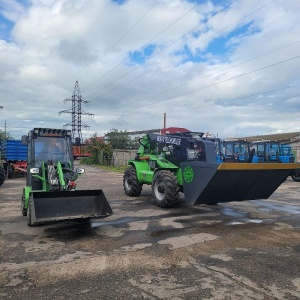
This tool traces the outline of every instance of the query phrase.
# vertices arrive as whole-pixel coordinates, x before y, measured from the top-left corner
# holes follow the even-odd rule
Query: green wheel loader
[[[103,218],[112,215],[112,210],[102,190],[76,190],[76,184],[75,182],[79,175],[83,173],[84,169],[78,168],[74,171],[71,136],[71,131],[61,129],[35,128],[26,135],[22,137],[22,144],[28,145],[27,162],[27,170],[26,185],[23,191],[21,205],[22,215],[27,217],[29,227],[30,226],[48,222],[81,219]]]
[[[269,198],[272,194],[294,171],[300,167],[300,163],[262,163],[258,164],[243,162],[218,162],[216,158],[215,143],[211,141],[203,139],[199,136],[187,135],[162,135],[149,133],[139,140],[140,146],[135,159],[129,161],[123,177],[123,185],[126,195],[133,197],[140,195],[144,183],[151,186],[155,204],[160,207],[171,207],[178,201],[180,191],[184,193],[186,203],[190,205],[203,204],[215,204],[221,202],[239,201]]]

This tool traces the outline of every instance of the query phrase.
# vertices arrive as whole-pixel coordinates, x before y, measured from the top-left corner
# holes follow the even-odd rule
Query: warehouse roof
[[[294,141],[298,141],[300,138],[300,132],[291,132],[289,133],[270,134],[268,135],[259,135],[255,136],[243,137],[240,139],[244,139],[251,142],[251,141],[268,140],[283,141],[281,142],[288,141],[292,142]]]

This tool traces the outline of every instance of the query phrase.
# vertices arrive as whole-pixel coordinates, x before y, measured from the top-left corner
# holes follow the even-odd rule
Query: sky
[[[18,139],[34,127],[60,128],[72,122],[72,114],[58,112],[71,110],[71,101],[64,101],[71,98],[77,80],[83,100],[81,117],[83,138],[87,138],[96,133],[101,136],[113,129],[125,131],[136,131],[163,128],[165,112],[167,127],[183,127],[193,131],[207,132],[221,138],[238,137],[300,131],[300,0],[99,0],[0,0],[0,107],[0,130],[6,130],[14,138]]]

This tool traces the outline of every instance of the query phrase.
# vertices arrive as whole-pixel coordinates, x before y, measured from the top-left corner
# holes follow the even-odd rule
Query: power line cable
[[[207,21],[214,17],[219,13],[224,10],[237,1],[238,0],[235,0],[225,7],[219,11],[214,15],[211,17],[207,19]],[[199,5],[199,3],[197,4],[190,9],[190,10],[185,13],[186,14],[193,9],[198,5]],[[176,23],[176,21],[174,21],[170,26],[169,24],[169,28],[173,23]],[[194,28],[193,30],[201,25],[200,23],[200,25]],[[141,47],[141,49],[146,45],[148,44],[145,44],[145,45]],[[157,38],[161,33],[156,36]],[[106,75],[107,74],[103,74],[103,76],[102,77]],[[179,20],[182,16],[178,19],[176,20]],[[191,32],[190,30],[187,34]],[[122,62],[118,65],[118,67],[121,63],[122,65]],[[148,72],[147,72],[148,74],[151,70]],[[87,89],[85,88],[81,90]],[[100,79],[99,77],[97,80]],[[154,39],[153,37],[152,41]],[[126,61],[128,59],[127,57]],[[125,61],[124,59],[123,63],[124,61]],[[115,67],[117,67],[116,65]],[[140,75],[139,77],[141,77]]]
[[[120,43],[121,40],[125,38],[125,36],[127,36],[142,20],[143,19],[146,17],[153,8],[155,5],[154,3],[149,10],[133,25],[130,29],[128,29],[126,33],[122,36],[121,37],[101,58],[96,61],[97,62],[98,62],[102,61],[105,56],[114,49],[116,45]],[[82,78],[85,74],[89,72],[92,68],[90,68],[81,75],[78,79],[78,80]],[[89,85],[83,89],[82,90],[88,89],[87,88],[91,85]]]
[[[271,0],[271,1],[267,3],[255,10],[229,25],[218,31],[214,34],[192,45],[191,47],[194,47],[198,45],[204,41],[205,41],[213,36],[214,36],[220,33],[234,25],[238,23],[242,20],[257,12],[262,9],[274,2],[277,0]]]
[[[219,100],[215,101],[217,103],[197,106],[191,107],[192,108],[183,109],[183,111],[192,110],[199,108],[213,106],[230,102],[234,102],[234,101],[246,99],[251,98],[257,96],[264,95],[277,92],[284,90],[300,86],[298,85],[300,84],[296,84],[292,85],[289,85],[289,86],[271,90],[257,93],[236,98],[230,99]],[[171,113],[169,114],[173,114],[175,113]]]
[[[169,28],[177,22],[183,17],[191,11],[197,6],[200,4],[198,3],[196,4],[177,19],[166,28],[145,44],[138,50],[140,50],[144,48],[148,43],[152,41],[159,36]],[[111,48],[108,52],[104,54],[104,56],[99,60],[101,60],[127,35],[143,18],[152,10],[155,5],[155,3],[139,20],[121,37]],[[124,60],[119,64],[117,65],[112,69],[106,73],[86,87],[80,90],[82,90],[83,91],[100,79],[109,73],[114,69],[120,65],[127,60],[128,60],[128,58]],[[82,77],[84,76],[86,72],[80,76]]]
[[[143,48],[154,40],[167,30],[181,19],[187,14],[191,11],[197,6],[200,4],[198,2],[197,4],[192,7],[192,8],[187,11],[174,21],[162,31],[149,41],[142,46],[136,51],[139,51],[143,49]],[[84,90],[86,89],[98,81],[105,76],[110,73],[129,59],[129,57],[128,57],[122,61],[107,72],[105,73],[101,76],[86,87],[85,86]]]
[[[241,65],[262,57],[285,48],[293,45],[300,42],[300,40],[298,40],[298,41],[290,43],[275,49],[269,51],[254,57],[248,59],[239,63],[238,63],[214,73],[199,77],[200,78],[195,79],[183,84],[154,94],[146,97],[144,98],[138,99],[129,103],[126,103],[126,105],[116,106],[118,107],[111,108],[112,110],[121,108],[125,106],[128,106],[128,104],[132,104],[156,97],[158,96],[177,89],[187,85],[191,83],[191,82],[198,81],[198,80],[214,76],[228,70]],[[107,93],[100,96],[100,97],[109,94],[110,92]]]
[[[214,106],[225,103],[246,99],[257,96],[269,94],[274,93],[281,91],[286,90],[300,86],[300,84],[294,84],[292,85],[286,86],[281,88],[264,91],[255,93],[240,97],[229,99],[217,100],[213,101],[216,103],[198,105],[198,106],[189,107],[185,109],[181,109],[179,112],[192,110],[205,107],[209,107]],[[10,126],[10,128],[22,128],[23,125],[24,127],[24,120],[16,119],[10,119],[10,121],[13,121],[15,125],[17,121],[21,123],[21,125],[17,126]],[[130,121],[134,121],[142,119],[150,118],[158,116],[156,115],[158,114],[155,114],[144,117],[127,120]],[[171,115],[176,114],[178,115],[178,112],[170,112],[167,114]],[[102,125],[108,125],[115,124],[117,123],[102,123]],[[36,120],[37,123],[41,121],[42,120]],[[127,122],[122,122],[117,124],[121,124],[125,123]]]
[[[215,33],[204,39],[203,39],[190,47],[191,48],[198,45],[204,41],[205,41],[219,34],[229,28],[238,23],[242,20],[246,18],[260,10],[264,8],[268,5],[274,2],[276,0],[273,0],[255,10],[241,18]],[[141,66],[139,65],[129,71],[116,79],[110,83],[106,85],[89,96],[89,98],[92,97],[109,86],[118,81],[135,70]],[[185,35],[180,38],[160,51],[156,53],[155,53],[146,59],[145,62],[149,61],[151,59],[162,52],[181,39],[181,38],[185,36]],[[161,65],[156,65],[155,67],[146,72],[130,81],[125,84],[126,85],[131,82],[149,73]],[[234,1],[229,5],[222,10],[221,10],[216,14],[210,18],[210,19],[228,7],[236,1]],[[172,57],[172,58],[166,61],[166,62],[170,62],[176,58]],[[107,93],[105,95],[109,93],[118,89],[119,89],[119,87],[115,89],[114,89]],[[95,100],[95,98],[91,100],[91,101]],[[124,85],[121,85],[121,87],[124,86]],[[189,31],[187,34],[190,33]]]
[[[206,104],[194,107],[190,107],[185,109],[181,109],[180,112],[185,111],[193,110],[199,108],[214,106],[218,105],[223,103],[236,101],[246,99],[257,96],[264,95],[277,92],[284,90],[300,86],[298,85],[300,84],[294,84],[296,85],[292,85],[280,88],[257,93],[248,95],[241,97],[231,99],[221,100],[217,101],[217,103],[210,104]],[[126,121],[110,123],[104,123],[101,125],[109,125],[113,124],[116,125],[116,124],[120,125],[133,122],[135,121],[152,118],[159,116],[156,114],[151,114],[153,115],[149,115],[138,118],[132,119],[126,119]],[[178,115],[178,112],[169,112],[168,115],[172,115],[174,114]]]
[[[298,87],[299,85],[300,84],[296,84],[292,85],[276,89],[260,92],[236,98],[230,99],[219,100],[215,101],[215,103],[199,105],[199,106],[190,107],[185,109],[181,109],[180,112],[184,111],[195,110],[195,109],[209,107],[219,105],[223,103],[225,103],[237,101],[250,98],[253,97],[274,93],[292,88]],[[151,114],[153,115],[144,116],[140,118],[130,119],[130,121],[134,121],[151,118],[158,117],[158,115],[156,114]],[[11,127],[13,129],[19,129],[23,128],[24,130],[24,124],[22,120],[17,120],[15,121],[22,122],[23,125]],[[129,122],[115,122],[113,123],[106,123],[103,125],[107,124],[107,125],[111,124],[116,125],[121,125],[125,123],[131,123]],[[178,114],[178,112],[169,112],[168,115],[171,115]],[[35,121],[38,122],[40,121]]]
[[[152,106],[159,103],[168,101],[197,91],[210,87],[235,79],[240,78],[247,75],[252,74],[259,71],[285,63],[293,60],[296,59],[300,58],[300,55],[285,60],[274,63],[270,65],[266,66],[244,73],[240,74],[224,80],[214,83],[192,90],[163,99],[152,103],[148,105],[144,105],[143,108],[147,107]],[[139,109],[140,111],[141,107],[136,107],[131,109],[123,111],[122,113],[126,113]]]
[[[172,96],[160,101],[157,101],[148,105],[144,106],[145,107],[162,102],[163,102],[186,95],[205,88],[211,87],[215,85],[229,81],[235,79],[251,74],[268,68],[273,67],[278,65],[295,59],[300,58],[300,55],[298,56],[281,61],[264,67],[247,72],[239,75],[237,75],[227,79],[202,87],[189,91],[173,96]]]
[[[179,41],[184,37],[192,32],[203,24],[202,23],[192,29],[170,44],[168,46],[164,47],[159,51],[152,54],[152,55],[145,59],[145,62],[147,62],[151,59],[164,51]],[[107,87],[118,81],[124,77],[131,73],[137,69],[141,67],[141,65],[138,65],[132,69],[116,79],[91,95],[88,97],[91,97],[103,90]],[[206,23],[214,17],[220,13],[225,10],[229,7],[234,3],[238,1],[239,0],[235,0],[220,10],[215,14],[206,20],[205,23]],[[139,78],[149,73],[149,71],[138,77]],[[126,58],[121,64],[125,61],[129,59],[130,58]],[[148,43],[144,45],[141,49],[146,45],[150,43],[148,41]],[[119,89],[117,88],[113,90],[112,91]],[[119,63],[118,67],[120,65]],[[125,86],[127,84],[126,82]],[[122,84],[121,88],[123,86]],[[111,92],[110,90],[109,94]]]

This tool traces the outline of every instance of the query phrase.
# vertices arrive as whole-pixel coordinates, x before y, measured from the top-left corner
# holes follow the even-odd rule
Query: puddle
[[[255,219],[254,219],[247,220],[247,223],[254,223],[259,224],[263,222],[263,220]]]
[[[93,221],[91,224],[91,228],[94,228],[102,226],[106,226],[111,225],[111,226],[115,225],[119,225],[122,224],[135,222],[145,220],[141,218],[122,218],[113,221],[97,222]]]
[[[246,217],[244,216],[248,213],[242,212],[240,212],[228,207],[222,207],[222,210],[221,208],[220,213],[231,217],[237,218],[241,218]]]
[[[238,221],[233,221],[226,224],[231,225],[239,225],[252,223],[257,224],[266,223],[264,224],[269,224],[275,221],[271,219],[262,219],[264,220],[258,219],[250,219],[244,218]]]
[[[174,237],[159,241],[158,244],[167,245],[170,250],[187,247],[199,243],[203,243],[208,242],[214,240],[218,238],[218,236],[206,233],[201,233],[197,234],[185,235]]]
[[[241,225],[245,223],[242,222],[232,221],[234,222],[229,222],[228,225]]]
[[[300,207],[298,206],[287,205],[281,204],[274,204],[269,202],[257,201],[253,200],[253,203],[260,206],[257,210],[265,212],[275,211],[273,210],[287,212],[293,214],[300,214]]]

